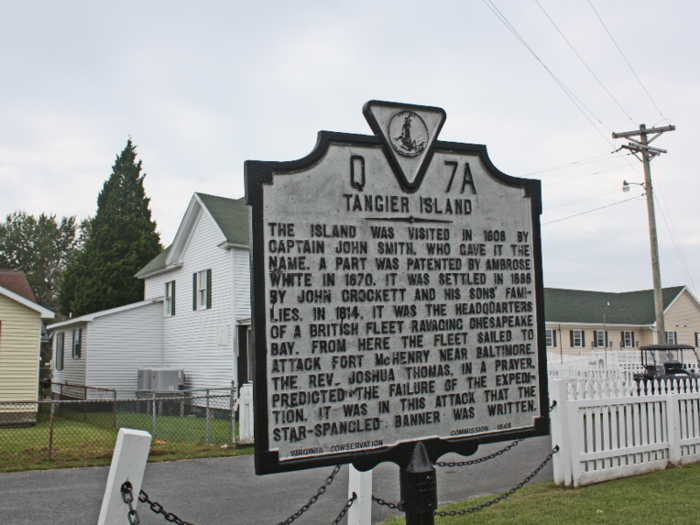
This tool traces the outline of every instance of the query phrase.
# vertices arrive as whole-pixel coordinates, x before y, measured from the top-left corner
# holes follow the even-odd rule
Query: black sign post
[[[287,162],[247,161],[245,165],[246,200],[251,209],[252,255],[252,312],[255,378],[254,382],[256,473],[263,474],[347,463],[365,471],[386,460],[400,465],[407,512],[416,517],[435,510],[435,475],[431,465],[444,453],[474,454],[480,444],[549,434],[540,226],[541,202],[540,181],[508,177],[493,166],[483,145],[437,141],[446,116],[441,108],[371,101],[362,109],[374,136],[320,131],[315,149],[304,159]]]

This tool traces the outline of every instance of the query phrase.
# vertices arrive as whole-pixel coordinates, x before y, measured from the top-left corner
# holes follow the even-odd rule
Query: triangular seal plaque
[[[405,191],[414,192],[419,188],[433,155],[432,147],[446,119],[445,111],[441,108],[380,101],[368,101],[363,108],[363,113],[372,130],[383,142],[387,158],[400,184]]]

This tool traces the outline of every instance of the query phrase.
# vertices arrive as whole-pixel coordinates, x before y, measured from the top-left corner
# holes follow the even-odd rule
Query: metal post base
[[[429,459],[424,445],[420,442],[415,445],[410,462],[406,469],[400,469],[400,492],[407,525],[434,525],[434,513],[437,508],[437,492],[436,471]]]

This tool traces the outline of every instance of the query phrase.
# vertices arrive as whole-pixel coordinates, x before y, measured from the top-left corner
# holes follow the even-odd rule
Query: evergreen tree
[[[110,177],[105,183],[97,199],[97,212],[86,229],[89,233],[83,250],[65,272],[59,299],[60,309],[63,314],[75,317],[143,300],[143,283],[133,276],[162,250],[155,222],[151,220],[150,199],[146,197],[143,185],[145,174],[141,175],[142,161],[136,162],[135,147],[129,139],[125,148],[117,158]]]

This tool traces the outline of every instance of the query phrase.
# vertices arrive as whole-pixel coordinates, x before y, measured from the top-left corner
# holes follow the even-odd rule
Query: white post
[[[352,498],[353,491],[357,495],[357,499],[348,511],[347,525],[371,525],[372,484],[372,470],[364,472],[359,471],[349,464],[348,499]]]
[[[680,441],[681,437],[679,399],[679,396],[674,396],[672,392],[676,392],[678,388],[676,385],[676,389],[669,389],[666,395],[666,408],[667,425],[669,448],[669,462],[675,466],[680,466],[681,460],[681,446]]]
[[[552,401],[556,401],[556,405],[550,414],[551,419],[552,447],[559,445],[559,452],[553,456],[553,476],[556,485],[560,485],[571,486],[571,447],[569,435],[567,407],[567,385],[565,380],[549,380],[549,391]]]
[[[98,525],[127,525],[128,505],[122,500],[121,487],[125,481],[131,482],[134,500],[132,506],[136,508],[140,491],[151,442],[151,435],[144,431],[121,428],[118,435],[98,521]]]

